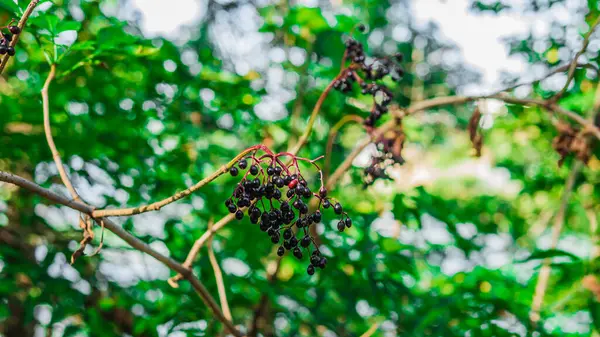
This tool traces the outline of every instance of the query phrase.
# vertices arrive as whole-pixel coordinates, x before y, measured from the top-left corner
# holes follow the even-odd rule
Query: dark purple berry
[[[11,56],[14,56],[15,54],[15,50],[13,46],[9,46],[7,49],[7,54]]]
[[[229,169],[231,175],[233,176],[237,176],[238,174],[238,169],[235,167],[231,167],[230,170]]]
[[[297,259],[301,259],[302,257],[302,253],[299,247],[297,247],[293,249],[293,254]]]
[[[251,165],[250,170],[250,174],[254,175],[258,174],[259,170],[257,166],[255,165]]]
[[[283,234],[284,240],[289,240],[292,236],[293,234],[291,229],[286,229]]]
[[[320,222],[322,217],[321,212],[317,210],[312,216],[312,219],[314,223],[318,223]]]
[[[308,275],[312,275],[310,276],[314,275],[315,271],[315,269],[313,265],[312,264],[307,267],[307,271]]]
[[[325,200],[323,203],[323,207],[327,209],[328,208],[332,205],[331,204],[329,200]]]
[[[320,259],[319,264],[319,268],[323,269],[325,268],[327,263],[327,259],[324,257]]]
[[[340,220],[337,225],[337,229],[341,232],[343,232],[345,228],[345,224],[344,221]]]
[[[284,255],[285,251],[285,250],[283,246],[280,246],[277,251],[277,255],[280,256],[280,257]]]
[[[237,210],[235,213],[235,218],[239,220],[240,220],[244,217],[244,213],[240,210]]]
[[[300,244],[301,244],[301,246],[306,248],[307,247],[310,245],[311,240],[309,235],[307,235],[303,237]]]
[[[241,170],[242,168],[242,170],[247,168],[247,161],[244,159],[243,159],[238,162],[238,165]]]
[[[229,204],[227,207],[229,212],[231,213],[235,213],[237,209],[236,205],[232,204]]]
[[[338,214],[342,214],[343,210],[342,206],[340,205],[342,204],[336,203],[333,207],[335,213]]]
[[[10,25],[9,30],[12,34],[19,34],[21,32],[21,28],[17,26],[11,26]]]
[[[0,55],[3,55],[7,53],[7,47],[4,45],[0,45]]]
[[[345,225],[348,229],[349,228],[352,226],[352,220],[350,218],[346,218],[345,221]]]

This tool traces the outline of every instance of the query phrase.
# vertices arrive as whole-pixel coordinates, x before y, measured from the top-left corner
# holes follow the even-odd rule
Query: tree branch
[[[231,321],[232,321],[232,317],[227,299],[225,287],[222,273],[217,260],[212,246],[213,236],[208,239],[207,246],[209,260],[213,268],[222,310],[225,317]],[[209,230],[212,228],[212,219],[211,219],[208,226]]]
[[[154,250],[147,244],[134,236],[107,218],[102,218],[106,228],[122,239],[134,248],[153,257],[174,271],[182,274],[186,280],[188,280],[196,292],[213,313],[218,320],[222,322],[230,333],[237,337],[243,336],[227,318],[226,319],[214,299],[198,278],[191,273],[188,269],[174,260]],[[0,170],[0,181],[10,183],[23,188],[44,198],[55,203],[63,205],[91,216],[93,211],[93,207],[73,200],[70,200],[21,177]]]
[[[41,91],[43,107],[44,130],[47,142],[52,154],[55,163],[61,179],[74,200],[82,201],[80,197],[74,188],[64,168],[64,166],[59,153],[53,139],[50,121],[49,102],[48,93],[50,85],[55,76],[56,70],[56,65],[52,64],[50,67],[50,71]]]
[[[12,40],[9,45],[13,47],[18,43],[19,37],[22,33],[25,25],[29,17],[39,2],[39,0],[32,0],[24,12],[17,26],[22,30],[19,34],[14,35]],[[0,62],[0,73],[1,75],[8,61],[11,56],[7,54],[5,54]]]
[[[570,84],[574,76],[575,70],[576,69],[579,57],[585,52],[589,44],[591,36],[597,27],[600,23],[600,15],[590,26],[589,30],[584,37],[582,48],[576,54],[569,66],[567,77],[567,80],[563,88],[555,95],[550,99],[554,101],[559,99],[567,91]]]

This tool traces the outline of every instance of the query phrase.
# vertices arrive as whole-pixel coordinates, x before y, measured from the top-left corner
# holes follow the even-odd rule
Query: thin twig
[[[189,253],[182,265],[187,269],[190,269],[200,250],[206,241],[214,236],[218,230],[222,228],[235,218],[235,214],[229,214],[221,219],[205,232],[204,232],[202,236],[196,240]],[[180,273],[179,273],[168,280],[168,282],[173,288],[178,288],[178,281],[185,277]]]
[[[214,252],[212,244],[213,240],[213,235],[207,240],[207,247],[209,260],[212,266],[214,273],[221,305],[221,308],[225,317],[231,321],[232,321],[232,317],[227,299],[223,276]],[[208,225],[209,231],[211,230],[213,221],[211,218]]]
[[[185,279],[188,280],[196,292],[213,313],[218,320],[222,322],[230,333],[237,337],[243,336],[231,322],[225,318],[217,303],[197,277],[192,274],[189,269],[185,267],[176,261],[154,250],[146,243],[140,240],[109,219],[104,218],[99,220],[103,220],[106,229],[112,232],[134,248],[153,257],[174,271],[183,274]],[[0,181],[11,183],[43,197],[48,200],[68,207],[88,215],[92,215],[93,207],[61,196],[34,183],[26,179],[4,171],[0,171]]]
[[[41,91],[43,107],[43,115],[45,136],[61,179],[72,197],[74,201],[82,201],[80,197],[74,188],[66,172],[61,158],[53,139],[50,121],[49,102],[48,93],[50,85],[55,76],[56,70],[55,64],[50,65],[50,71]]]
[[[346,115],[342,118],[330,129],[327,142],[325,155],[326,154],[324,167],[323,171],[326,178],[329,173],[330,165],[331,161],[333,144],[337,135],[339,131],[345,124],[353,121],[358,123],[362,123],[363,119],[357,115]]]
[[[555,102],[562,97],[567,90],[574,76],[575,70],[577,66],[579,57],[585,52],[589,44],[591,36],[597,27],[600,23],[600,15],[590,26],[589,30],[584,37],[582,48],[578,51],[573,59],[570,64],[567,76],[567,80],[563,88],[555,95],[550,99]]]
[[[19,39],[19,36],[23,33],[24,27],[29,17],[39,2],[39,0],[32,0],[29,4],[23,14],[18,24],[21,31],[19,34],[14,35],[12,40],[9,45],[14,48],[17,43]],[[8,61],[11,56],[7,54],[5,54],[0,62],[0,73],[1,75]]]
[[[379,326],[379,323],[375,323],[364,333],[359,337],[371,337],[377,330]]]

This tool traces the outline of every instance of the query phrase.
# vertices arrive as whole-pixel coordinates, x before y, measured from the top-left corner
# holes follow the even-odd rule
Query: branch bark
[[[232,317],[227,299],[226,293],[223,276],[219,265],[214,252],[212,244],[213,240],[213,235],[208,240],[207,244],[208,256],[214,272],[219,296],[222,309],[225,317],[231,321]],[[209,231],[212,227],[212,219],[208,225]]]
[[[231,322],[225,318],[218,305],[208,291],[196,276],[192,274],[190,270],[174,260],[154,250],[147,244],[134,236],[107,218],[100,218],[104,221],[106,229],[112,232],[134,248],[153,257],[174,271],[182,274],[186,280],[188,280],[196,292],[213,313],[218,320],[222,322],[230,333],[237,337],[243,336]],[[0,181],[6,182],[21,187],[46,199],[55,203],[63,205],[91,216],[93,211],[93,207],[73,200],[70,200],[21,177],[0,170]]]

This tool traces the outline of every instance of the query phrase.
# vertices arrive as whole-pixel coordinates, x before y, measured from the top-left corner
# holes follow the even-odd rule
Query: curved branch
[[[214,252],[212,244],[213,238],[212,235],[207,243],[207,247],[209,260],[213,268],[214,273],[221,305],[224,315],[228,320],[232,321],[232,317],[227,299],[226,293],[223,276]],[[212,227],[212,219],[208,224],[209,231]]]
[[[72,197],[76,201],[82,201],[80,197],[74,188],[66,172],[61,158],[53,139],[50,121],[49,102],[48,93],[50,85],[55,76],[56,70],[56,65],[53,63],[50,67],[50,71],[45,82],[41,92],[43,107],[43,120],[45,136],[61,179]]]
[[[21,29],[20,33],[13,36],[13,39],[9,45],[13,47],[18,43],[19,37],[22,33],[25,25],[29,17],[39,2],[39,0],[32,0],[24,12],[17,26]],[[5,54],[0,62],[0,73],[1,75],[8,61],[11,56],[7,54]]]
[[[183,275],[186,280],[188,280],[196,292],[217,318],[220,321],[224,324],[228,331],[237,337],[243,336],[230,321],[226,319],[214,299],[198,278],[191,273],[191,271],[176,261],[154,250],[146,243],[140,240],[107,218],[103,218],[105,228],[109,230],[129,244],[132,247],[153,257],[174,271]],[[21,187],[46,199],[55,203],[63,205],[91,216],[93,211],[93,207],[76,201],[70,200],[38,185],[26,179],[4,171],[0,171],[0,181],[6,182]]]

